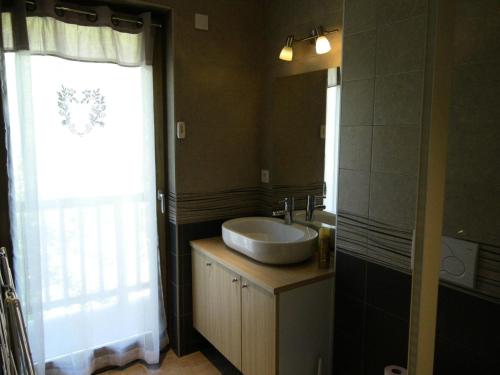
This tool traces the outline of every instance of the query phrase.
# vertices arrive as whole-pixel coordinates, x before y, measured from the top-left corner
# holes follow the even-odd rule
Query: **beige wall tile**
[[[376,25],[376,5],[375,7],[376,0],[350,0],[345,2],[344,31],[346,35],[373,29]]]
[[[375,75],[375,65],[376,43],[376,34],[373,30],[348,36],[344,37],[343,66],[343,80],[346,81],[373,78]]]
[[[339,161],[340,168],[369,172],[371,167],[372,147],[372,136],[373,126],[350,126],[348,127],[341,127],[340,132]]]
[[[396,1],[390,0],[377,0],[377,21],[379,25],[392,23],[425,13],[427,9],[427,0],[400,0]]]
[[[349,81],[343,82],[341,102],[341,119],[340,121],[342,126],[346,126],[373,125],[374,99],[374,79],[367,79],[365,80]]]
[[[369,172],[358,171],[343,169],[339,170],[339,193],[338,202],[339,210],[352,214],[367,217],[368,217],[370,185],[370,176]]]
[[[373,134],[372,171],[403,174],[411,176],[417,176],[418,172],[418,168],[420,137],[420,129],[416,127],[378,126],[373,128]]]
[[[374,125],[413,125],[420,128],[423,102],[422,95],[424,83],[423,72],[413,72],[379,77],[376,78],[375,87]]]
[[[415,223],[417,184],[416,177],[409,177],[404,175],[372,172],[370,179],[370,189],[369,218],[384,223],[403,229],[409,230],[413,230]]]
[[[379,75],[399,73],[418,70],[423,70],[426,44],[426,35],[427,17],[424,15],[377,28],[377,35],[376,72]]]

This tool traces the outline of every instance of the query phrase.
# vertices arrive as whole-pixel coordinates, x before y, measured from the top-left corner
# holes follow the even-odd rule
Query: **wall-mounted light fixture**
[[[283,47],[279,56],[279,59],[286,61],[293,61],[293,44],[299,42],[310,41],[315,43],[315,49],[317,54],[325,54],[331,50],[331,46],[329,41],[326,35],[339,31],[339,29],[328,30],[324,30],[320,25],[311,31],[310,36],[298,39],[296,39],[292,34],[287,37],[285,46]]]
[[[291,35],[287,37],[285,46],[282,49],[279,56],[279,59],[286,61],[292,61],[293,59],[293,45],[294,39],[293,35]]]

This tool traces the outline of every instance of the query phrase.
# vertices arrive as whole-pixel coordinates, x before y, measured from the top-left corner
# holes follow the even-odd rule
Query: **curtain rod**
[[[59,10],[59,12],[71,12],[77,14],[84,15],[97,18],[97,13],[92,11],[88,11],[61,6],[56,5],[55,8],[56,14]],[[142,21],[138,19],[126,18],[115,16],[111,16],[111,21],[125,22],[129,23],[133,23],[139,26],[143,25]],[[27,5],[36,6],[36,1],[32,0],[25,0]],[[163,28],[161,24],[152,23],[151,26],[159,28]]]

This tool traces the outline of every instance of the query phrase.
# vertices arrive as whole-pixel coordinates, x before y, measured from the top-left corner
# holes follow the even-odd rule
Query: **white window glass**
[[[326,198],[324,202],[327,211],[334,213],[337,213],[337,187],[338,165],[338,150],[339,128],[338,122],[339,112],[339,86],[327,87],[327,99],[326,122],[325,153],[325,158],[324,179],[326,187]]]
[[[18,275],[20,295],[24,302],[36,300],[37,282],[41,290],[41,314],[30,308],[25,309],[31,338],[35,336],[33,328],[40,314],[43,321],[43,349],[45,361],[51,361],[104,347],[120,348],[134,342],[144,351],[143,359],[154,362],[158,355],[158,329],[159,323],[154,140],[152,92],[152,66],[123,67],[116,64],[81,62],[48,56],[24,56],[20,53],[5,53],[10,116],[9,145],[11,192],[11,205],[16,256],[15,267]],[[39,350],[33,338],[35,352]]]

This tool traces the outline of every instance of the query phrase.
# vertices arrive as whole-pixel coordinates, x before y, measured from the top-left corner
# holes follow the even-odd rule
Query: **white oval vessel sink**
[[[225,221],[222,226],[222,235],[224,243],[229,247],[249,257],[261,262],[271,264],[288,264],[300,262],[305,260],[312,256],[317,246],[317,238],[318,234],[315,230],[299,224],[286,225],[282,219],[263,217],[246,217]]]

